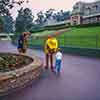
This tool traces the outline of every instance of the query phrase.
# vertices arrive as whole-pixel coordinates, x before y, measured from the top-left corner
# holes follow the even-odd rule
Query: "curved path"
[[[76,56],[64,54],[63,59],[63,66],[62,71],[60,76],[56,76],[55,74],[50,71],[44,71],[44,72],[40,79],[36,82],[23,89],[8,95],[8,96],[1,97],[0,100],[100,100],[100,59],[91,58],[79,56]],[[3,41],[1,42],[0,40],[0,52],[16,52],[16,47],[12,46],[10,42]],[[42,58],[44,57],[44,55],[42,51],[38,51],[28,50],[28,55],[34,55],[34,54]]]

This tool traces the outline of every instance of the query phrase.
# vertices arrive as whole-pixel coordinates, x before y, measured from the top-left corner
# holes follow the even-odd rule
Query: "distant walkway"
[[[61,74],[59,77],[55,76],[55,74],[50,71],[45,71],[42,76],[40,80],[27,87],[22,90],[16,92],[4,97],[0,98],[0,100],[100,100],[100,59],[91,58],[79,56],[74,56],[65,54],[63,57],[63,68]],[[0,52],[16,52],[16,47],[15,47],[9,42],[4,41],[0,41]],[[33,56],[34,54],[42,58],[44,58],[44,55],[42,51],[32,50],[29,49],[27,54]]]

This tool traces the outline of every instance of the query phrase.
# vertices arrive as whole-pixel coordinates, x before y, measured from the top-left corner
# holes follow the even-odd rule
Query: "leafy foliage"
[[[29,31],[31,29],[33,21],[33,17],[34,18],[30,9],[28,8],[24,8],[26,9],[21,8],[19,11],[18,15],[16,19],[16,22],[15,27],[17,32]]]
[[[14,4],[16,4],[20,6],[24,1],[20,0],[22,1],[15,2],[14,0],[0,0],[0,16],[9,15],[10,13],[10,11],[8,11],[14,7]]]
[[[3,31],[8,33],[13,32],[13,18],[11,16],[10,11],[15,5],[16,4],[20,6],[24,1],[22,0],[18,1],[10,0],[0,0],[0,32],[2,32]],[[2,17],[3,20],[1,20]]]
[[[58,12],[53,14],[53,18],[58,22],[68,20],[66,19],[70,19],[70,12],[68,11],[64,11],[62,10]]]
[[[35,22],[40,25],[46,25],[44,24],[48,23],[49,20],[51,23],[53,19],[55,21],[53,22],[58,22],[68,20],[66,19],[70,19],[70,12],[69,11],[65,11],[61,10],[62,11],[55,12],[55,9],[51,9],[47,10],[44,14],[41,10],[38,14],[37,12],[37,20],[36,18]]]
[[[34,21],[39,25],[43,25],[45,21],[45,16],[43,12],[41,11],[37,13],[37,19]]]

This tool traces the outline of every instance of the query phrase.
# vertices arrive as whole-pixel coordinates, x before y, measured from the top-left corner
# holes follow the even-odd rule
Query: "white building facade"
[[[71,14],[71,19],[70,22],[71,20],[71,25],[75,25],[86,24],[96,23],[100,23],[100,1],[96,1],[96,2],[89,3],[81,2],[77,2],[73,7],[72,16]]]

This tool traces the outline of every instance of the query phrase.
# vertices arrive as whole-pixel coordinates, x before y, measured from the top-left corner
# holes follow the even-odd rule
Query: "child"
[[[62,58],[62,52],[60,48],[59,49],[58,47],[57,52],[55,56],[56,61],[55,64],[55,69],[57,73],[60,73],[61,66]]]

